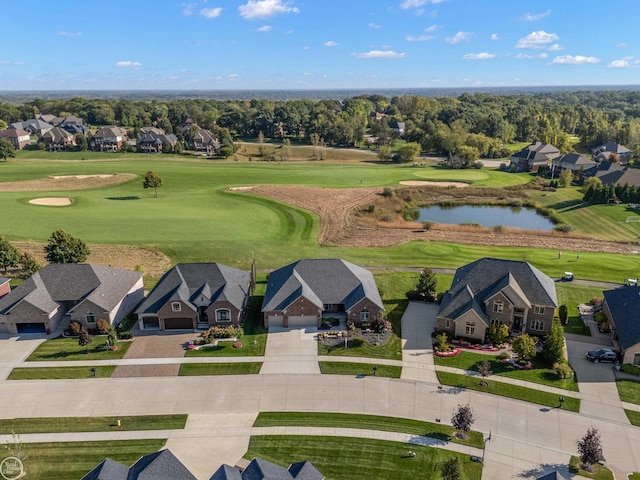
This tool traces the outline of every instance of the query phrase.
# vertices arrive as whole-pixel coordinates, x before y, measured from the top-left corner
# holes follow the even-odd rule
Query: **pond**
[[[468,205],[446,206],[433,205],[428,207],[421,207],[418,222],[432,221],[443,224],[477,224],[487,227],[494,227],[498,225],[533,230],[544,230],[549,231],[553,230],[554,224],[547,218],[540,215],[533,209],[514,207],[492,206],[474,206]]]

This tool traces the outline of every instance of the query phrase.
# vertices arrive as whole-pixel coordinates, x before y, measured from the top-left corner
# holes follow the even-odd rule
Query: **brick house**
[[[119,151],[126,142],[127,142],[128,138],[126,129],[113,125],[102,127],[95,132],[93,136],[89,140],[89,148],[94,151],[100,151],[115,152]]]
[[[203,153],[207,155],[214,155],[218,153],[220,149],[220,142],[214,133],[205,129],[199,129],[198,131],[192,134],[189,143],[190,147],[197,153]]]
[[[592,149],[592,157],[594,161],[599,163],[604,161],[608,161],[610,156],[612,153],[617,155],[621,164],[625,165],[629,163],[631,159],[631,153],[630,149],[615,142],[608,142]]]
[[[462,337],[483,341],[490,325],[507,324],[512,334],[527,333],[534,335],[544,335],[550,331],[555,311],[558,306],[554,280],[526,262],[488,258],[484,258],[457,269],[450,290],[444,294],[437,316],[437,328],[455,337]]]
[[[165,134],[164,130],[156,127],[142,127],[140,130],[136,143],[137,150],[140,152],[149,153],[163,153],[163,148],[164,144],[168,144],[172,148],[175,146],[178,140],[176,136],[172,134]]]
[[[303,259],[274,271],[269,274],[266,293],[262,307],[265,326],[281,326],[285,327],[308,326],[319,327],[323,317],[331,317],[360,324],[382,319],[384,307],[372,274],[368,270],[341,259]]]
[[[556,147],[550,144],[539,142],[535,142],[521,150],[513,154],[510,158],[510,166],[514,167],[516,171],[531,172],[536,172],[540,167],[548,165],[549,161],[560,153],[560,150]]]
[[[15,150],[21,150],[30,144],[30,133],[22,129],[8,128],[9,129],[0,130],[0,138],[8,141],[12,144]]]
[[[242,322],[253,285],[250,272],[237,269],[216,263],[183,263],[175,266],[163,276],[136,311],[140,329],[173,330],[183,329],[187,330],[206,329],[212,326],[238,325]]]
[[[59,127],[54,127],[43,135],[42,134],[41,141],[45,144],[47,151],[63,151],[76,146],[75,136],[71,133]]]
[[[603,307],[603,312],[607,317],[611,331],[610,336],[618,342],[623,358],[623,363],[629,363],[640,366],[640,287],[635,286],[619,289],[603,291],[604,300]]]

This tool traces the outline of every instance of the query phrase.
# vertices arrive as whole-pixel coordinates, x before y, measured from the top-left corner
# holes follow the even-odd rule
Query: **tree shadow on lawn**
[[[569,200],[556,203],[548,206],[557,211],[562,210],[562,213],[574,210],[588,207],[589,205],[584,203],[583,201],[578,199]]]
[[[141,198],[138,196],[123,196],[121,197],[105,197],[105,199],[110,200],[122,201],[137,200]]]

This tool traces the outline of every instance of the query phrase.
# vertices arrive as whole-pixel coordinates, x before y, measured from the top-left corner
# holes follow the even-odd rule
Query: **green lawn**
[[[616,383],[621,401],[640,405],[640,380],[637,381],[625,379],[617,379]]]
[[[635,472],[631,474],[629,474],[628,479],[629,480],[640,480],[640,472]]]
[[[132,343],[123,341],[118,343],[118,350],[114,351],[103,347],[106,340],[106,336],[93,336],[90,345],[83,347],[79,347],[77,338],[66,338],[61,336],[41,343],[27,359],[27,361],[50,361],[73,360],[101,360],[118,359],[122,358]]]
[[[17,435],[35,433],[82,432],[123,431],[156,430],[183,429],[186,424],[187,414],[178,415],[151,415],[129,416],[97,417],[68,417],[0,419],[0,434],[9,435],[14,433]],[[116,426],[119,419],[122,426]]]
[[[143,456],[159,450],[165,445],[165,439],[147,439],[145,440],[128,440],[89,442],[68,442],[37,444],[22,444],[22,450],[27,456],[23,463],[27,474],[24,478],[31,480],[76,480],[82,477],[107,457],[129,466]]]
[[[454,435],[455,431],[453,427],[439,423],[426,422],[412,419],[372,415],[337,413],[311,412],[260,412],[254,423],[253,427],[282,426],[327,427],[344,428],[354,428],[383,431],[406,433],[414,435],[431,437],[450,442],[467,445],[478,448],[483,448],[484,444],[483,433],[475,431],[469,432],[469,439],[463,441]]]
[[[346,349],[343,342],[335,346],[328,346],[318,341],[318,355],[325,356],[338,356],[361,357],[375,358],[397,360],[402,360],[402,353],[401,340],[394,333],[385,345],[374,346],[367,341],[357,338],[348,340]]]
[[[374,364],[342,362],[319,362],[320,370],[322,374],[352,375],[361,376],[374,376]],[[400,378],[402,370],[401,366],[375,365],[375,376],[393,378]]]
[[[241,362],[237,363],[195,363],[181,364],[179,372],[179,376],[221,375],[235,375],[258,374],[262,366],[262,362]]]
[[[37,380],[60,379],[72,379],[95,378],[109,378],[117,366],[101,366],[89,367],[71,366],[69,367],[53,367],[31,368],[14,368],[6,379],[11,380]],[[93,367],[95,370],[95,376],[92,370]]]
[[[445,366],[466,370],[477,371],[480,363],[485,360],[490,361],[492,371],[494,375],[508,377],[541,384],[572,391],[579,391],[578,384],[574,379],[559,380],[549,365],[540,354],[532,361],[534,368],[530,370],[519,370],[503,362],[494,355],[488,355],[472,352],[462,351],[459,355],[452,357],[434,357],[436,365]]]
[[[631,424],[635,426],[640,426],[640,412],[625,409],[625,412]]]
[[[600,287],[594,287],[569,283],[563,283],[561,282],[556,284],[556,289],[559,305],[566,305],[568,309],[568,323],[564,328],[565,333],[584,335],[590,336],[590,330],[583,322],[577,308],[579,304],[588,304],[591,298],[603,298],[603,289]]]
[[[570,467],[569,469],[570,473],[597,480],[614,480],[614,477],[612,471],[605,467],[596,463],[595,467],[595,473],[588,472],[579,468],[580,462],[579,457],[575,456],[571,456],[570,461]]]
[[[482,471],[481,464],[470,462],[469,456],[440,449],[396,442],[354,438],[310,436],[252,436],[245,458],[251,459],[257,456],[285,467],[296,461],[308,460],[329,480],[366,480],[377,479],[396,480],[412,478],[440,479],[441,465],[449,459],[457,456],[462,462],[466,480],[480,480]],[[417,454],[415,458],[407,458],[410,450]]]
[[[481,386],[479,378],[439,371],[437,373],[440,383],[454,387],[470,389],[534,403],[550,407],[557,407],[559,404],[559,399],[557,395],[537,390],[503,383],[491,380],[490,378],[486,380],[487,386],[485,387]],[[579,412],[580,400],[569,396],[565,396],[564,409],[575,412]]]

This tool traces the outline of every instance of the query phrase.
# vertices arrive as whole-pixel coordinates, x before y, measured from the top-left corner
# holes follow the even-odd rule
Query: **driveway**
[[[46,340],[45,334],[24,334],[19,336],[12,336],[4,335],[0,336],[0,380],[4,380],[15,366],[26,359],[35,349],[41,343]]]
[[[610,363],[604,363],[596,364],[586,359],[586,353],[590,350],[602,349],[602,345],[598,344],[583,342],[567,339],[567,345],[569,361],[576,373],[581,396],[581,406],[580,413],[589,416],[629,424],[628,419],[622,407],[615,382],[614,366]]]
[[[264,361],[260,374],[320,374],[317,350],[317,327],[290,328],[278,327],[270,327],[265,350]]]
[[[435,370],[433,355],[433,347],[431,334],[437,322],[436,317],[439,305],[420,302],[410,302],[401,320],[402,330],[402,354],[403,366],[401,378],[407,380],[412,380],[433,383],[439,383]]]

